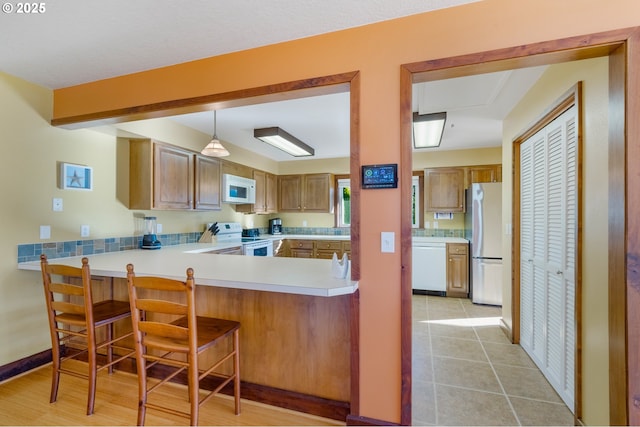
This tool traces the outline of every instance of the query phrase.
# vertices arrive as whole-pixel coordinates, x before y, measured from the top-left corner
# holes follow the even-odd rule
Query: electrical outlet
[[[81,237],[89,237],[90,233],[90,226],[88,225],[81,225]]]
[[[156,226],[156,231],[159,235],[160,234],[163,232],[163,225],[160,223],[159,222]]]

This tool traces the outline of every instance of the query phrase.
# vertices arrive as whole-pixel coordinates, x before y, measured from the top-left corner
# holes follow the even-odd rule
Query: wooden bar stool
[[[111,374],[115,364],[129,357],[133,357],[135,350],[130,347],[125,347],[119,342],[133,335],[127,326],[125,333],[114,336],[114,323],[131,316],[130,305],[127,301],[105,300],[93,303],[90,268],[86,257],[82,258],[82,268],[63,265],[49,264],[46,256],[41,254],[41,266],[52,346],[53,372],[50,399],[51,404],[56,401],[61,373],[88,379],[87,415],[91,415],[94,411],[97,372],[106,368]],[[88,374],[69,367],[66,360],[82,358],[85,354],[88,361]],[[106,363],[98,363],[98,350],[106,348]],[[124,352],[114,359],[114,348]],[[51,280],[53,275],[56,281]],[[103,328],[105,333],[100,334]]]
[[[135,276],[133,264],[127,264],[127,277],[133,324],[139,388],[138,417],[138,425],[144,425],[146,410],[148,408],[189,418],[191,425],[198,425],[198,408],[233,380],[234,386],[235,415],[240,414],[239,337],[240,323],[235,321],[199,316],[195,313],[195,285],[193,268],[188,268],[185,282],[159,277]],[[188,380],[189,412],[170,406],[166,400],[151,403],[148,395],[186,369]],[[158,381],[148,380],[148,369],[157,364],[173,367],[167,375]],[[201,398],[200,391],[200,381],[209,375],[213,375],[220,381],[212,391],[208,390]],[[206,363],[207,367],[200,366],[205,350],[215,350],[206,355],[214,362]],[[221,372],[219,368],[226,368],[226,372]]]

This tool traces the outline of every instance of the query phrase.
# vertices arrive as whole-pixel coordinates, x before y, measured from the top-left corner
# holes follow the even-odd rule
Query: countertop
[[[237,246],[238,244],[193,243],[183,245],[167,246],[157,250],[134,250],[92,255],[87,256],[93,275],[126,278],[126,264],[133,263],[136,275],[156,275],[185,281],[187,267],[193,268],[197,285],[327,297],[350,294],[357,290],[359,282],[348,279],[337,279],[332,276],[332,260],[276,257],[254,257],[248,256],[202,253],[208,251]],[[51,263],[80,266],[82,257],[52,258]],[[32,261],[18,264],[20,270],[40,271],[40,261]]]
[[[455,237],[425,237],[415,236],[411,239],[413,243],[457,243],[468,244],[469,242],[467,239]]]
[[[289,239],[328,240],[350,240],[350,235],[306,235],[284,234],[279,235],[261,234],[260,238],[276,240]],[[429,243],[461,243],[465,244],[470,242],[466,239],[457,237],[435,237],[413,236],[412,241],[416,243],[422,242]]]

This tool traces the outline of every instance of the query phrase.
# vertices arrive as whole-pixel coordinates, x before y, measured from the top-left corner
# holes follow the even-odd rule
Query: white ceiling
[[[0,71],[54,89],[212,56],[324,33],[472,2],[477,0],[249,0],[238,1],[191,0],[187,3],[173,0],[60,0],[44,3],[45,12],[37,14],[19,14],[15,9],[17,2],[3,3],[3,12],[0,16]],[[291,160],[289,156],[252,138],[254,128],[278,126],[315,148],[317,158],[349,156],[349,102],[347,93],[217,111],[217,133],[222,141],[253,150],[278,161]],[[508,72],[474,81],[438,82],[426,85],[429,94],[420,97],[420,108],[449,113],[441,150],[500,145],[501,120],[541,73],[541,69],[525,72]],[[175,120],[209,134],[213,133],[213,112],[176,116]],[[423,93],[423,88],[415,88],[414,94]],[[13,11],[4,9],[13,6]]]

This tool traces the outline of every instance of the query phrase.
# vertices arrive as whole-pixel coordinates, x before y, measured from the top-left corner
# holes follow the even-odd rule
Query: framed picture
[[[59,188],[67,190],[66,189],[91,191],[93,188],[93,172],[92,168],[87,166],[60,162],[59,183]]]

